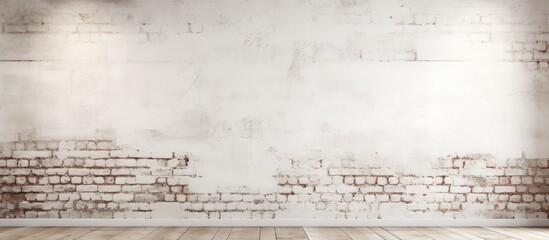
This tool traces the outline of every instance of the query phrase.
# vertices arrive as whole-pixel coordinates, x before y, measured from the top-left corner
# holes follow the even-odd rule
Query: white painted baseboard
[[[539,226],[549,227],[549,219],[390,219],[338,220],[306,219],[264,219],[252,220],[248,219],[244,220],[210,220],[188,219],[0,219],[0,226],[103,226],[207,226]]]

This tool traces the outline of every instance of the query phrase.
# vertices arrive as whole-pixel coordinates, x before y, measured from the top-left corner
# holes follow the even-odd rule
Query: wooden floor
[[[254,239],[269,240],[281,239],[288,240],[363,240],[368,239],[376,240],[387,239],[391,240],[406,239],[468,240],[495,239],[499,240],[516,239],[534,240],[541,239],[549,239],[549,228],[499,227],[341,227],[249,227],[194,227],[188,228],[182,227],[60,227],[0,227],[0,239],[5,240],[25,239],[48,240],[68,240],[72,239],[85,240],[113,239],[128,240],[174,240],[178,239],[185,240],[250,240]]]

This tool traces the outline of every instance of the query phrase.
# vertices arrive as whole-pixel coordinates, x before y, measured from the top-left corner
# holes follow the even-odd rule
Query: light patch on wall
[[[415,49],[418,61],[472,61],[495,60],[505,60],[505,46],[503,43],[487,42],[478,42],[471,34],[461,33],[435,33],[433,34],[427,34],[417,37]],[[483,31],[489,31],[489,26],[482,26],[482,27],[487,29]]]
[[[357,156],[367,156],[377,152],[390,161],[406,165],[413,158],[420,168],[425,160],[454,152],[486,152],[504,156],[520,156],[522,151],[529,151],[534,155],[545,154],[534,150],[535,139],[523,134],[537,128],[532,119],[534,109],[528,108],[533,104],[528,96],[532,86],[532,79],[522,64],[489,62],[433,63],[410,62],[396,63],[345,63],[345,67],[337,63],[309,65],[304,71],[304,83],[296,89],[296,95],[302,96],[301,102],[288,112],[295,112],[292,122],[286,127],[312,134],[311,139],[321,139],[310,126],[319,119],[337,127],[338,132],[333,135],[354,135],[340,142],[336,139],[315,146],[320,149],[327,149],[338,146],[344,149],[350,147]],[[300,116],[308,116],[309,122],[303,120],[300,125]],[[304,108],[306,112],[299,114]],[[353,86],[352,90],[346,86]]]
[[[236,187],[245,187],[251,191],[268,192],[276,191],[277,183],[273,176],[277,174],[278,159],[266,150],[269,146],[262,142],[252,139],[217,139],[193,146],[194,145],[187,146],[200,156],[197,162],[199,166],[198,174],[204,178],[193,181],[189,186],[189,190],[193,192],[216,192],[219,188]]]

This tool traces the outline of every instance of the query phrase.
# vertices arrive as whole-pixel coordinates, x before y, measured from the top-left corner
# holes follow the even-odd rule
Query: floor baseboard
[[[349,220],[298,219],[230,219],[226,220],[214,219],[0,219],[0,226],[115,226],[120,227],[124,226],[129,227],[152,226],[239,226],[396,226],[496,226],[526,226],[549,227],[549,219],[367,219],[359,220],[355,219]]]

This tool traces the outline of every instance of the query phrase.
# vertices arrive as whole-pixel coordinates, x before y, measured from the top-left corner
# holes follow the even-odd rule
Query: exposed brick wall
[[[189,157],[183,152],[144,152],[136,150],[121,150],[110,141],[97,141],[79,140],[77,141],[20,141],[1,145],[0,175],[2,175],[2,217],[99,217],[103,218],[122,217],[150,217],[150,210],[147,203],[177,201],[186,202],[185,179],[195,177],[195,170],[189,166]]]
[[[484,217],[497,218],[547,218],[549,210],[549,159],[497,159],[488,155],[449,156],[440,158],[430,173],[419,175],[382,167],[359,167],[352,160],[328,163],[321,159],[304,161],[286,160],[291,162],[291,167],[278,169],[278,191],[267,194],[259,194],[244,187],[219,189],[217,193],[205,194],[189,192],[186,185],[190,179],[198,177],[191,158],[184,152],[151,153],[134,150],[120,149],[110,141],[81,141],[20,141],[3,143],[0,161],[1,193],[0,217],[8,218],[149,218],[156,216],[154,205],[168,203],[171,208],[180,209],[179,217],[209,219],[247,218],[262,219],[280,218],[291,204],[297,203],[323,213],[318,217],[344,219],[392,217],[383,211],[402,214],[401,218],[412,217],[433,217],[466,218]]]
[[[97,0],[0,0],[0,205],[0,218],[194,218],[202,219],[273,218],[379,219],[398,218],[515,218],[548,219],[549,207],[549,51],[549,1],[359,0],[323,1],[213,0],[119,1]],[[229,186],[223,182],[251,174],[259,179]],[[245,174],[241,166],[258,162]],[[275,189],[269,191],[257,190],[266,185]]]

